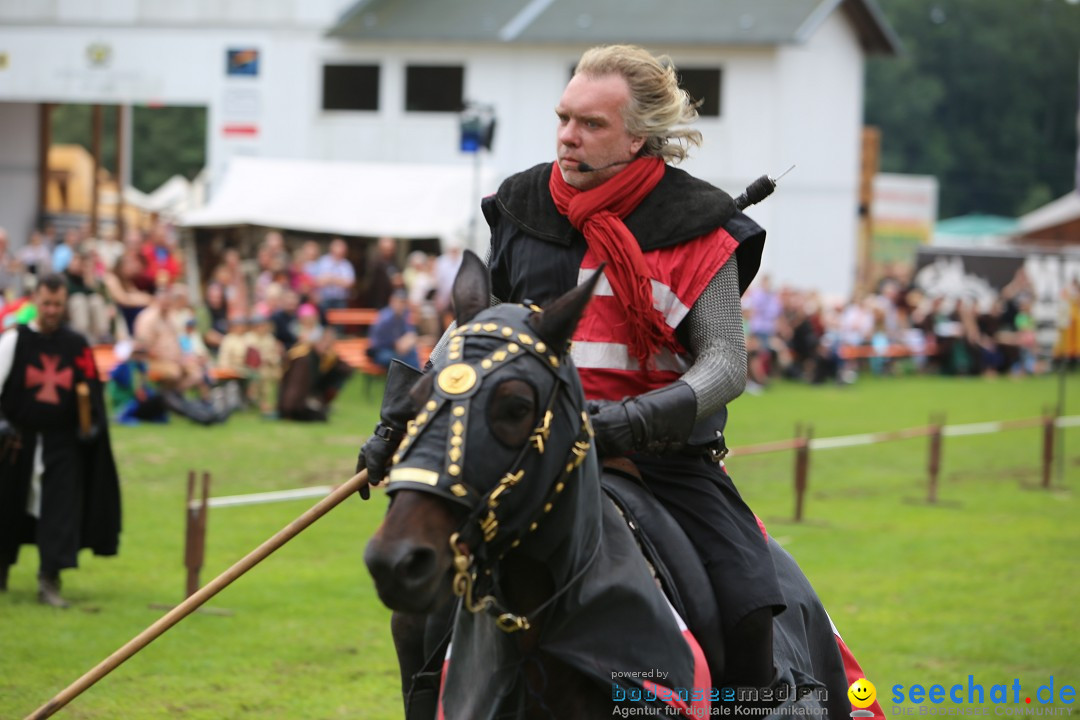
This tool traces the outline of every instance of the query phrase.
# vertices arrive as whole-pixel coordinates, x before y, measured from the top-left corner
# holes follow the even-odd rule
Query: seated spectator
[[[76,252],[69,259],[66,267],[62,274],[67,284],[68,292],[68,313],[70,327],[86,337],[90,344],[109,343],[112,339],[110,331],[110,309],[93,278],[84,253]]]
[[[80,246],[82,238],[78,229],[70,228],[64,232],[63,242],[59,243],[52,251],[51,262],[52,271],[58,273],[62,272],[66,269],[74,254],[80,251]]]
[[[182,393],[192,389],[198,389],[206,394],[208,390],[200,367],[189,358],[185,358],[177,329],[171,319],[174,306],[174,296],[170,288],[162,288],[155,296],[154,300],[139,315],[135,323],[134,341],[146,350],[151,374],[165,387]]]
[[[165,288],[158,292],[153,301],[136,319],[134,336],[135,342],[146,349],[150,376],[159,384],[167,406],[172,410],[200,424],[208,425],[225,421],[229,411],[219,411],[209,402],[210,387],[198,362],[184,355],[177,330],[169,318],[173,296],[169,288]],[[189,390],[196,390],[200,398],[195,400],[185,397]]]
[[[107,387],[107,396],[117,422],[126,425],[136,425],[142,422],[168,422],[166,401],[149,375],[146,350],[130,341],[122,341],[115,346],[115,353],[118,363],[110,372]]]
[[[297,314],[299,299],[296,293],[292,290],[275,283],[268,288],[266,303],[270,320],[273,328],[273,334],[285,350],[293,346],[297,341],[297,327],[298,321]]]
[[[327,331],[315,343],[300,342],[286,354],[284,372],[281,379],[278,406],[279,418],[299,421],[326,421],[333,401],[353,372],[352,368],[337,357],[332,348],[334,339],[333,331]]]
[[[229,330],[229,318],[227,305],[225,299],[225,291],[223,286],[217,283],[211,283],[206,287],[204,305],[207,315],[206,322],[207,328],[204,334],[204,343],[216,353],[220,346],[222,340]]]
[[[380,310],[375,323],[370,328],[368,354],[374,363],[384,368],[388,368],[392,360],[396,359],[406,363],[413,367],[419,367],[419,360],[417,348],[418,338],[416,327],[412,323],[408,307],[407,297],[404,291],[399,290],[392,293],[388,306]]]
[[[318,311],[311,303],[306,303],[299,306],[297,313],[298,324],[297,335],[297,343],[317,343],[322,337],[324,330],[320,322]]]
[[[246,317],[240,316],[230,317],[228,332],[222,339],[218,350],[217,363],[218,367],[245,379],[249,374],[249,368],[247,363],[248,335],[248,321]]]

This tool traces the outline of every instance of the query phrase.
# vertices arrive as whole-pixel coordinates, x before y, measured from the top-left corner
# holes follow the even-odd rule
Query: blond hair
[[[622,114],[628,132],[632,135],[647,138],[638,155],[660,157],[666,162],[677,163],[688,156],[690,146],[700,146],[703,137],[699,131],[686,127],[698,117],[697,105],[685,90],[679,87],[678,78],[673,62],[667,55],[655,56],[636,45],[612,45],[592,48],[583,54],[574,72],[594,78],[612,74],[622,76],[628,84],[631,98]]]

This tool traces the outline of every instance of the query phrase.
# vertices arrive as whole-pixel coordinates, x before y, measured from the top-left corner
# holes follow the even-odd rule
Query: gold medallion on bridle
[[[463,363],[457,363],[444,368],[437,377],[438,386],[443,392],[449,395],[458,395],[467,392],[473,388],[477,380],[476,370],[470,365]]]

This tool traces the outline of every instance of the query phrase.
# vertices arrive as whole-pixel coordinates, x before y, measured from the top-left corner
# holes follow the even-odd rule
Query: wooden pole
[[[367,471],[363,470],[336,489],[329,495],[278,532],[150,626],[28,716],[24,720],[40,720],[50,717],[79,695],[230,584],[350,496],[367,483]]]
[[[795,456],[795,485],[796,501],[794,522],[801,522],[803,518],[805,493],[808,483],[809,457],[809,441],[812,430],[808,425],[804,433],[802,425],[798,425],[796,429],[798,443]]]
[[[942,427],[945,419],[940,415],[936,415],[931,418],[931,427],[929,447],[928,476],[928,493],[927,502],[933,504],[937,502],[938,483],[941,463],[942,439]]]
[[[93,173],[91,185],[90,224],[90,236],[98,239],[100,181],[99,177],[101,168],[101,147],[103,124],[102,106],[95,103],[92,107],[92,125],[91,152],[93,159]]]
[[[197,506],[195,501],[196,471],[189,471],[187,501],[185,509],[186,525],[185,552],[185,566],[187,570],[185,597],[190,597],[199,589],[199,575],[204,563],[210,474],[203,472],[202,493],[202,501]]]
[[[114,239],[123,242],[126,234],[124,191],[127,183],[127,174],[125,170],[126,159],[124,154],[126,142],[125,135],[126,130],[124,121],[125,111],[125,105],[116,105],[115,110],[116,115],[115,150],[115,164],[116,168],[115,177],[118,195],[116,211],[115,234]]]
[[[39,135],[38,158],[39,171],[38,204],[35,226],[43,229],[47,206],[47,191],[49,179],[49,166],[48,161],[49,149],[52,143],[51,120],[53,105],[49,103],[40,103],[39,108]]]
[[[1054,450],[1056,429],[1055,428],[1055,418],[1049,409],[1044,409],[1043,428],[1042,487],[1046,489],[1050,489],[1052,470],[1054,463]]]

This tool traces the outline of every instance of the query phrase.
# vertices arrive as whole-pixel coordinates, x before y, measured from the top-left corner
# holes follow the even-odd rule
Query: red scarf
[[[589,247],[601,262],[606,263],[605,274],[611,284],[614,296],[626,306],[630,352],[637,358],[642,368],[647,367],[649,358],[662,348],[677,349],[673,330],[668,326],[662,313],[654,308],[650,272],[638,243],[623,221],[657,185],[665,173],[665,165],[661,158],[643,157],[635,160],[623,170],[596,188],[582,191],[569,185],[563,177],[557,162],[553,166],[549,183],[550,193],[558,211],[567,217],[573,226],[584,235]]]

